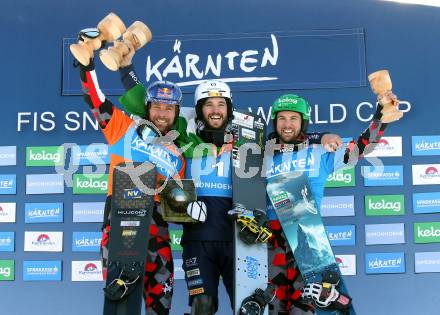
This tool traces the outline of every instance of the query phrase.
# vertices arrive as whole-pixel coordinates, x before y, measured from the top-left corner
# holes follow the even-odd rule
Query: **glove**
[[[197,221],[201,222],[205,222],[207,217],[207,208],[204,202],[202,201],[195,201],[188,204],[187,209],[187,214],[192,218]]]

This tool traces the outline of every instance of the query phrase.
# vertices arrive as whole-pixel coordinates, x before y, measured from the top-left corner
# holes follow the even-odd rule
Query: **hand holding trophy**
[[[115,41],[118,38],[126,31],[125,25],[119,17],[115,13],[110,13],[99,22],[97,29],[87,29],[80,32],[79,43],[70,45],[70,49],[75,58],[82,64],[87,67],[96,50],[100,49],[104,41],[109,42]]]
[[[100,51],[100,58],[104,65],[109,69],[113,71],[117,71],[121,67],[124,56],[130,53],[131,46],[135,50],[139,49],[149,42],[152,38],[152,34],[148,27],[143,23],[139,21],[135,21],[127,30],[123,35],[122,41],[115,41],[113,46],[106,49]]]
[[[389,123],[398,120],[403,116],[403,112],[399,111],[399,102],[396,97],[392,92],[392,84],[390,76],[388,70],[381,70],[373,73],[368,76],[368,80],[369,80],[372,91],[378,96],[378,100],[382,108],[381,112],[382,116],[380,120],[384,123]]]

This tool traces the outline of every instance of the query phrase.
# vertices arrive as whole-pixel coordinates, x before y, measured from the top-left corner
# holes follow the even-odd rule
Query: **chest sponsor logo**
[[[61,281],[62,275],[62,265],[61,261],[58,260],[54,261],[23,261],[23,281]]]
[[[364,178],[364,185],[367,186],[395,186],[395,185],[399,186],[403,185],[403,165],[387,165],[382,167],[364,166],[362,168],[362,175]]]
[[[124,189],[124,192],[123,197],[125,200],[140,199],[142,198],[142,193],[139,189],[135,188],[131,189]]]
[[[392,252],[388,253],[367,253],[365,257],[365,265],[367,274],[375,274],[398,273],[405,273],[405,256],[403,252]]]
[[[414,185],[427,185],[440,184],[440,164],[425,164],[423,165],[412,165],[413,186]]]
[[[355,175],[354,168],[350,167],[351,168],[346,168],[338,170],[335,172],[329,175],[326,182],[325,187],[333,188],[338,187],[351,187],[355,186]]]
[[[440,222],[424,222],[420,223],[414,223],[414,242],[417,243],[440,243]]]
[[[416,213],[436,213],[440,212],[440,192],[435,192],[431,193],[414,193],[413,196],[413,212]]]
[[[412,155],[415,156],[436,155],[440,155],[440,136],[413,136],[412,139]]]
[[[366,216],[376,216],[399,215],[405,215],[404,199],[404,195],[366,195],[365,198],[365,210]]]
[[[198,268],[194,269],[193,269],[186,271],[187,278],[196,277],[194,276],[199,276],[200,274],[200,269]]]
[[[26,166],[60,166],[64,165],[64,146],[48,146],[44,147],[26,147]]]

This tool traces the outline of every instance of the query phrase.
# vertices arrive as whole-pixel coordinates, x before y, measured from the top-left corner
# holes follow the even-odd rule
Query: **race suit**
[[[159,145],[145,144],[138,134],[138,126],[135,121],[114,106],[105,96],[99,88],[93,63],[86,67],[80,65],[80,75],[85,100],[89,105],[109,145],[110,161],[108,189],[108,195],[106,199],[102,231],[101,252],[104,279],[106,279],[110,223],[110,209],[111,203],[113,170],[116,165],[124,161],[143,162],[147,161],[152,163],[156,166],[158,187],[167,177],[180,178],[184,175],[185,162],[178,149],[173,143]],[[152,315],[169,314],[173,289],[174,278],[173,274],[174,270],[168,228],[168,224],[164,221],[160,212],[159,201],[159,196],[155,196],[155,205],[153,210],[145,271],[144,286],[144,292],[147,314]],[[127,151],[130,156],[126,157]]]
[[[272,163],[268,163],[267,178],[283,173],[288,173],[294,171],[303,171],[307,174],[314,198],[319,210],[324,191],[324,187],[327,179],[333,172],[356,162],[368,151],[372,151],[382,136],[387,124],[381,123],[380,106],[369,126],[360,136],[357,141],[351,141],[345,149],[341,148],[334,153],[327,152],[321,145],[309,147],[300,151],[288,152],[276,151],[273,157]],[[275,299],[269,304],[269,315],[304,314],[313,314],[314,306],[301,302],[301,293],[300,288],[304,286],[291,249],[286,239],[271,203],[268,198],[268,207],[267,211],[270,225],[274,233],[269,251],[269,281],[276,285]]]

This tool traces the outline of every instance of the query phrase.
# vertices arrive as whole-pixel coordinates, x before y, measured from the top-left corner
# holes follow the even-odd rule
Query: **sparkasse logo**
[[[62,166],[64,163],[64,146],[47,146],[43,147],[26,147],[26,166]]]

